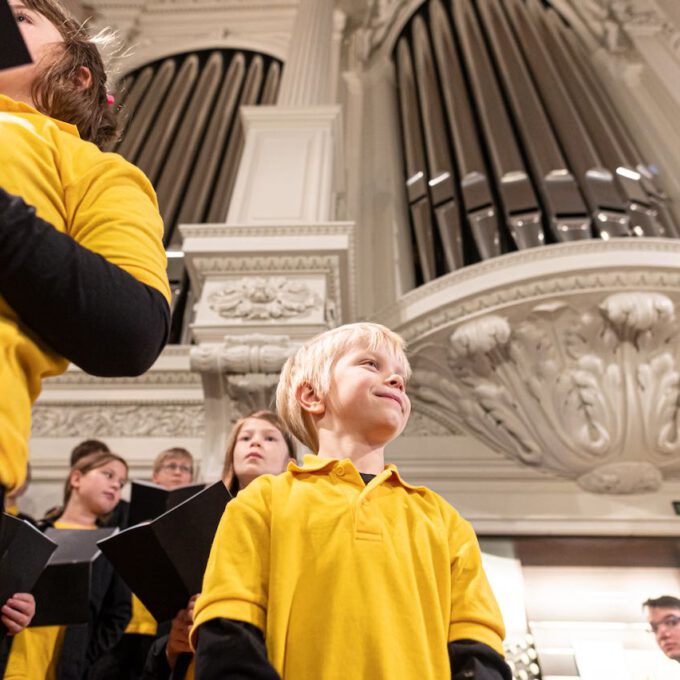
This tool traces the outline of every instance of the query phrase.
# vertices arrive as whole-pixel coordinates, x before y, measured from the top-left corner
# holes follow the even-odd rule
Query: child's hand
[[[10,597],[1,609],[0,620],[8,630],[9,635],[13,635],[17,634],[27,627],[32,620],[35,613],[35,600],[32,594],[28,593],[18,593]]]
[[[189,642],[189,635],[193,622],[193,613],[195,602],[199,595],[194,595],[189,601],[186,609],[181,609],[173,619],[166,648],[166,654],[168,662],[171,668],[174,668],[178,655],[182,653],[192,651]]]

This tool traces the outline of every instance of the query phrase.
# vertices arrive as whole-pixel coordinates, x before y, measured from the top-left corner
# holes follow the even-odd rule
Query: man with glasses
[[[161,452],[156,458],[153,466],[152,481],[157,484],[167,489],[171,489],[191,484],[193,480],[193,455],[187,450],[180,447],[176,447]]]
[[[151,614],[137,597],[132,597],[132,616],[122,638],[106,659],[106,664],[98,667],[99,677],[116,678],[116,680],[135,680],[141,677],[148,652],[158,633],[158,624]],[[184,448],[175,447],[163,451],[156,456],[153,464],[151,481],[168,490],[193,483],[194,462],[192,454]]]
[[[660,597],[649,599],[643,604],[651,630],[654,634],[660,648],[666,656],[680,663],[680,599],[672,596],[665,595]]]

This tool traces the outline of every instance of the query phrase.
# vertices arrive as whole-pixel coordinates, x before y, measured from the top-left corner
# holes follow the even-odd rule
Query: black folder
[[[132,480],[131,485],[130,507],[128,518],[128,526],[133,526],[140,523],[154,519],[203,490],[206,484],[195,484],[168,489],[150,482]]]
[[[21,34],[7,0],[0,0],[0,70],[2,70],[32,63],[32,59]]]
[[[131,527],[100,542],[99,547],[129,587],[159,622],[166,621],[173,618],[179,610],[185,608],[191,596],[201,591],[203,576],[216,530],[227,503],[232,498],[222,481],[208,487],[203,491],[154,520],[150,522]]]
[[[4,605],[10,596],[21,592],[26,593],[31,592],[45,566],[57,547],[54,542],[30,523],[8,514],[3,514],[0,532],[0,606]],[[0,639],[6,632],[6,628],[0,624]]]
[[[87,623],[89,619],[92,576],[95,561],[102,558],[97,543],[118,530],[114,528],[101,528],[89,530],[48,529],[45,534],[56,543],[57,547],[32,591],[36,601],[36,614],[30,626],[63,625]]]

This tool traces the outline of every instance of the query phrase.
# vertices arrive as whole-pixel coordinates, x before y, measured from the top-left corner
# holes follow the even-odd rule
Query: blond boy
[[[406,483],[393,465],[384,465],[384,447],[404,430],[411,410],[405,387],[410,371],[401,338],[382,326],[364,323],[340,327],[315,337],[284,365],[277,393],[277,407],[291,429],[317,456],[306,456],[302,467],[292,463],[284,475],[259,477],[229,505],[218,529],[205,576],[203,592],[196,605],[193,641],[197,648],[197,679],[264,678],[291,680],[437,680],[453,677],[498,680],[511,677],[502,657],[503,622],[482,568],[479,547],[470,525],[433,491]]]

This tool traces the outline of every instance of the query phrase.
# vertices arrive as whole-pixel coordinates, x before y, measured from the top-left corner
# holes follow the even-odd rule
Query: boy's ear
[[[79,66],[74,76],[74,80],[75,84],[79,90],[87,90],[92,86],[93,82],[93,78],[90,69],[84,66]]]
[[[296,387],[295,394],[296,399],[301,406],[303,410],[312,415],[322,416],[325,412],[325,404],[322,398],[317,394],[310,382],[303,382]]]

